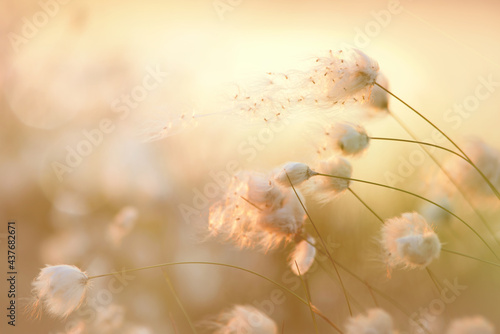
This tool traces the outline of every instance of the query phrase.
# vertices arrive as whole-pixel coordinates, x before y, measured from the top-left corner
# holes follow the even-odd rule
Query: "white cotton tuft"
[[[355,156],[364,152],[367,148],[369,144],[369,138],[365,130],[362,126],[353,124],[346,122],[338,122],[327,128],[327,134],[331,141],[335,149],[339,151],[344,155],[351,156]]]
[[[54,266],[47,266],[41,270],[39,274],[32,283],[34,297],[33,308],[35,314],[39,312],[39,307],[44,306],[50,315],[61,317],[66,317],[80,306],[83,302],[88,285],[88,278],[87,274],[83,272],[75,266],[65,265],[58,265]]]
[[[317,100],[327,100],[331,104],[336,104],[354,96],[362,96],[358,98],[367,100],[371,89],[376,80],[379,70],[379,66],[377,62],[358,49],[348,49],[335,52],[330,51],[328,57],[321,57],[317,59],[317,66],[310,80],[315,84]],[[357,101],[359,99],[353,98]]]
[[[209,325],[216,328],[214,334],[278,334],[278,328],[275,322],[264,313],[251,306],[245,305],[235,305],[232,309],[219,315],[216,320]]]
[[[248,201],[263,210],[273,210],[276,208],[280,207],[284,199],[285,195],[281,186],[275,182],[275,180],[271,177],[257,173],[250,172],[246,173],[243,172],[236,176],[244,182],[246,191],[245,197],[249,200]]]
[[[293,190],[287,192],[286,196],[283,200],[280,207],[273,210],[265,210],[260,213],[257,220],[258,225],[264,230],[277,234],[291,235],[300,232],[304,219],[305,212],[301,204],[305,204],[305,200],[298,190],[296,196]],[[300,202],[297,196],[297,195],[300,197]]]
[[[459,319],[453,320],[445,334],[494,334],[495,330],[493,325],[488,321],[484,318],[480,316],[473,317],[467,317]]]
[[[428,266],[433,260],[439,256],[441,248],[441,244],[438,237],[431,226],[427,222],[424,217],[415,212],[411,213],[405,213],[400,216],[386,220],[382,228],[382,244],[386,253],[386,259],[389,267],[403,266],[407,268],[418,268],[422,269]]]
[[[353,49],[349,51],[351,54],[352,63],[345,67],[344,72],[337,84],[340,88],[339,90],[343,90],[347,93],[353,94],[367,87],[371,87],[375,82],[378,75],[379,69],[378,63],[359,49]]]
[[[305,212],[303,206],[305,200],[298,190],[283,186],[276,182],[273,175],[265,175],[252,172],[242,172],[233,178],[223,198],[211,206],[209,214],[209,231],[212,236],[219,236],[226,240],[230,240],[242,247],[252,248],[257,247],[265,251],[275,248],[283,241],[291,241],[295,235],[301,232],[303,223],[305,219]]]
[[[290,182],[295,186],[300,184],[316,174],[317,173],[309,168],[309,166],[303,163],[295,162],[288,162],[279,169],[276,173],[275,180],[282,185],[286,186],[290,186]]]
[[[303,188],[304,192],[312,196],[321,203],[326,203],[332,200],[345,191],[349,186],[350,180],[344,178],[351,178],[352,171],[352,167],[348,160],[342,157],[337,156],[329,159],[320,161],[314,169],[316,171],[321,174],[326,174],[340,177],[340,178],[318,175],[303,184]]]
[[[313,263],[316,255],[316,249],[313,245],[315,244],[315,240],[312,236],[308,236],[307,241],[305,240],[300,241],[296,246],[290,257],[289,262],[290,267],[293,273],[298,276],[303,275],[309,270]]]
[[[367,315],[360,315],[353,317],[349,319],[346,325],[346,334],[391,334],[395,333],[393,329],[393,322],[391,317],[388,313],[381,309],[371,309],[367,311]]]

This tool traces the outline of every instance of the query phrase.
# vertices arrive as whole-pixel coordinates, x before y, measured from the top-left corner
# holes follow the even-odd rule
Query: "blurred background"
[[[243,117],[226,117],[224,108],[231,100],[235,84],[249,85],[265,77],[267,72],[285,72],[303,68],[311,59],[347,45],[359,48],[377,60],[393,91],[432,120],[457,141],[475,135],[499,149],[500,61],[498,1],[322,1],[204,0],[151,2],[95,1],[7,1],[0,3],[0,235],[4,255],[8,220],[17,222],[18,305],[25,305],[30,295],[30,283],[45,264],[74,264],[93,275],[172,261],[212,261],[234,264],[260,272],[303,295],[286,264],[291,245],[269,253],[237,249],[233,245],[205,239],[207,207],[223,194],[221,189],[207,196],[206,185],[214,181],[212,176],[229,171],[228,162],[245,169],[267,171],[287,161],[306,161],[310,156],[310,131],[298,121],[247,151],[263,126]],[[5,315],[0,325],[10,333],[70,333],[69,329],[84,324],[93,333],[190,333],[189,326],[160,270],[140,271],[115,292],[109,293],[109,278],[96,281],[90,293],[99,311],[73,315],[63,321],[44,316],[39,320],[30,320],[19,310],[15,329],[6,326]],[[310,201],[310,210],[325,238],[331,242],[336,259],[404,306],[411,314],[429,306],[439,296],[425,271],[397,271],[389,279],[375,243],[380,224],[348,193],[325,207]],[[189,265],[167,268],[172,283],[191,318],[197,322],[237,304],[251,304],[263,310],[289,333],[313,332],[309,310],[290,295],[280,303],[267,303],[275,287],[252,275],[225,268]],[[433,324],[438,332],[455,317],[480,314],[500,328],[498,270],[472,261],[444,254],[430,266],[441,280],[457,281],[468,287],[454,302],[447,304]],[[388,175],[400,175],[401,162],[409,159],[414,148],[400,143],[373,142],[367,154],[352,161],[355,177],[386,183]],[[349,315],[337,280],[319,269],[308,276],[313,302],[339,326]],[[424,209],[416,199],[383,189],[358,184],[353,186],[385,219],[407,211]],[[439,236],[450,248],[491,260],[483,245],[455,220],[438,225]],[[434,165],[428,157],[394,184],[432,197]],[[390,109],[406,121],[422,139],[432,138],[432,129],[395,100],[391,100]],[[355,314],[375,305],[367,288],[344,272],[345,285],[357,301]],[[408,137],[392,118],[380,118],[365,125],[371,135],[391,137]],[[380,306],[391,312],[400,331],[410,331],[408,318],[391,304],[379,298]],[[466,205],[452,202],[454,212],[470,219],[473,226],[484,232]],[[487,220],[498,223],[498,210],[486,207]],[[2,308],[5,312],[7,286],[2,278]],[[332,330],[319,320],[321,333]],[[8,271],[3,257],[2,272]]]

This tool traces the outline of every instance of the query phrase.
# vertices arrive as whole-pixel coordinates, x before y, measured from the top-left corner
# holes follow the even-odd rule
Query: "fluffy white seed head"
[[[252,124],[259,120],[266,124],[278,122],[279,123],[287,119],[305,116],[310,120],[315,114],[320,117],[326,114],[334,115],[344,111],[344,107],[355,105],[368,105],[372,89],[378,75],[379,68],[378,63],[359,50],[355,49],[346,49],[334,52],[330,50],[326,55],[317,57],[312,65],[302,70],[292,70],[285,73],[277,72],[269,72],[259,80],[246,86],[237,85],[223,93],[227,98],[227,105],[219,108],[226,111],[220,113],[234,113],[252,118]],[[311,113],[311,109],[317,110],[319,108],[323,109],[321,113]]]
[[[367,315],[360,315],[353,317],[349,319],[346,325],[346,334],[391,334],[395,333],[393,329],[393,322],[391,317],[388,313],[381,309],[371,309],[367,311]]]
[[[345,191],[349,186],[350,180],[339,178],[318,175],[304,183],[303,190],[315,198],[319,203],[326,203],[332,200]],[[318,173],[332,175],[346,178],[350,178],[352,174],[352,167],[349,161],[342,157],[337,156],[329,159],[320,161],[314,168]]]
[[[285,187],[276,182],[273,175],[265,175],[252,172],[242,172],[233,178],[223,199],[211,206],[209,216],[209,231],[212,236],[219,236],[226,240],[231,240],[241,247],[257,247],[266,251],[276,247],[283,241],[292,240],[295,235],[301,231],[305,216],[305,212],[297,196],[291,187]],[[305,200],[298,190],[296,192],[305,206]]]
[[[296,246],[290,257],[289,261],[289,265],[293,273],[298,276],[303,275],[310,269],[314,261],[316,254],[316,249],[313,245],[315,244],[315,240],[312,236],[308,236],[307,241],[305,240],[300,241]]]
[[[474,317],[467,317],[459,319],[453,320],[445,334],[494,334],[494,326],[488,321],[484,318],[480,316],[476,316]]]
[[[334,148],[339,151],[344,155],[351,156],[355,156],[360,154],[366,150],[369,144],[369,138],[364,127],[346,122],[337,122],[330,126],[326,133],[331,140],[330,145],[333,144]]]
[[[367,87],[371,87],[375,83],[379,70],[379,64],[359,49],[353,49],[349,52],[351,53],[352,64],[348,64],[351,66],[345,68],[343,76],[339,84],[344,84],[344,87],[340,87],[346,92],[350,92],[353,94]]]
[[[61,317],[66,317],[80,306],[83,302],[88,285],[88,276],[77,267],[68,265],[58,265],[54,266],[47,266],[41,270],[39,274],[32,283],[34,299],[33,305],[33,313],[37,315],[43,305],[50,315]]]
[[[280,184],[277,183],[273,178],[263,174],[248,172],[246,173],[241,173],[235,177],[246,183],[245,190],[246,188],[246,198],[253,204],[263,210],[273,210],[280,207],[285,197],[285,194]]]
[[[275,322],[264,313],[251,306],[245,305],[236,305],[230,310],[219,315],[216,321],[209,325],[216,328],[214,334],[278,334],[278,328]]]
[[[305,198],[298,192],[299,199],[296,194],[292,191],[287,191],[286,196],[283,200],[280,207],[273,210],[264,210],[259,214],[257,222],[259,227],[269,232],[277,234],[292,235],[300,232],[304,219],[305,212],[301,204],[305,204]]]
[[[335,52],[330,51],[328,57],[322,57],[317,59],[317,68],[314,70],[316,75],[311,77],[311,81],[314,83],[319,94],[318,99],[325,99],[332,104],[336,104],[354,96],[356,100],[361,99],[368,99],[372,87],[377,77],[379,70],[379,66],[377,62],[358,49],[348,49]]]
[[[424,268],[429,265],[432,261],[439,256],[441,248],[441,244],[438,237],[431,226],[427,222],[424,217],[415,212],[410,213],[405,213],[400,216],[386,220],[382,229],[382,244],[386,254],[386,260],[389,267],[403,266],[407,268]]]
[[[276,173],[275,180],[282,185],[289,187],[291,182],[295,186],[300,184],[316,174],[317,173],[310,169],[308,165],[298,162],[288,162],[279,169]]]

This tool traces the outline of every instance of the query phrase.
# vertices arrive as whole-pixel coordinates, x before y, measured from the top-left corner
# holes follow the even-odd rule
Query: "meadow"
[[[500,49],[495,41],[500,27],[495,15],[499,5],[490,0],[471,3],[408,1],[366,1],[348,4],[333,2],[198,1],[192,5],[169,1],[164,3],[70,2],[53,0],[2,3],[0,74],[0,162],[0,234],[4,279],[2,283],[2,333],[211,333],[215,334],[374,333],[495,333],[500,327],[500,314],[496,305],[500,297],[500,136],[497,130],[500,80]]]

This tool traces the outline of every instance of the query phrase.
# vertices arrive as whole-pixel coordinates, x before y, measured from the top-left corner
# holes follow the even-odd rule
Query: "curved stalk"
[[[383,225],[384,221],[375,211],[350,188],[347,189],[366,207]],[[434,285],[436,286],[438,294],[439,294],[442,289],[440,287],[436,279],[434,278],[435,274],[433,274],[431,270],[427,267],[425,268]]]
[[[401,119],[394,114],[390,112],[390,114],[410,136],[416,140],[413,142],[420,144],[422,148],[429,156],[440,169],[443,173],[450,181],[453,184],[460,194],[479,218],[499,247],[500,245],[500,239],[496,236],[494,232],[484,217],[473,204],[469,197],[468,197],[446,169],[440,163],[423,145],[427,145],[422,142],[417,141],[417,137],[405,124]],[[452,153],[463,159],[467,162],[469,162],[466,158],[459,154],[451,150],[448,150]],[[448,151],[445,147],[443,149]],[[400,141],[405,141],[404,139]],[[434,146],[433,144],[429,146]]]
[[[351,317],[353,316],[353,315],[349,299],[344,285],[334,260],[329,251],[324,240],[318,230],[301,199],[292,183],[290,178],[289,177],[285,170],[285,173],[290,184],[294,192],[302,207],[318,236],[327,254],[327,255],[331,262],[336,272],[340,282],[346,301]]]
[[[460,154],[452,150],[439,145],[434,144],[420,141],[416,140],[411,140],[395,138],[381,137],[368,137],[372,140],[391,141],[402,142],[413,143],[428,146],[435,147],[453,154],[459,157],[468,162],[468,160]]]
[[[360,196],[349,187],[348,190],[364,205],[379,221],[383,224],[384,224],[384,220],[368,205],[367,204],[364,200],[362,200]]]
[[[166,271],[166,269],[162,268],[162,272],[167,283],[175,299],[186,319],[191,329],[194,334],[197,334],[197,331],[189,315],[183,305],[183,304],[175,291],[175,290],[171,281]]]
[[[293,291],[288,288],[265,276],[251,270],[233,265],[221,263],[214,262],[192,261],[187,261],[183,262],[174,262],[166,263],[143,267],[123,270],[119,272],[114,272],[98,275],[88,277],[89,280],[104,277],[119,275],[125,273],[135,272],[149,269],[180,265],[188,265],[192,264],[203,265],[209,265],[226,267],[240,270],[257,276],[273,284],[291,294],[301,302],[309,307],[309,303]],[[343,334],[343,331],[314,306],[312,306],[314,312],[328,323],[340,333]]]
[[[376,305],[378,306],[378,302],[377,302],[373,293],[374,292],[378,294],[388,302],[396,308],[410,320],[412,320],[409,312],[405,310],[403,306],[391,297],[386,294],[380,290],[370,285],[368,282],[357,275],[345,266],[338,262],[336,262],[338,266],[349,274],[355,279],[361,283],[366,286]],[[306,238],[302,237],[302,239],[315,248],[321,254],[325,255],[324,251],[316,245],[312,243]],[[419,320],[416,320],[417,325],[425,332],[428,334],[431,334]],[[325,268],[318,261],[318,263],[323,270],[329,274],[331,273]]]
[[[491,182],[484,174],[474,163],[466,153],[447,135],[432,122],[422,114],[408,104],[389,90],[379,84],[375,82],[377,86],[399,101],[419,116],[423,119],[434,128],[450,142],[454,146],[455,146],[466,159],[471,166],[478,172],[488,185],[500,201],[500,193]]]
[[[315,333],[317,334],[319,333],[315,316],[310,295],[309,290],[301,273],[297,262],[295,260],[295,264],[297,271],[298,275],[301,281],[303,288],[305,292],[306,298],[308,302],[310,311],[311,313],[313,324],[315,329]]]
[[[457,255],[475,260],[476,260],[480,262],[494,266],[500,267],[500,264],[485,260],[469,255],[455,251],[444,248],[441,248],[441,251],[444,252]],[[377,217],[377,219],[384,223],[383,219],[378,215],[363,201],[360,198],[351,188],[348,188],[355,197],[359,199],[364,206]],[[314,244],[310,243],[309,242],[310,245],[315,246]]]
[[[498,267],[500,267],[500,264],[485,260],[472,256],[455,251],[443,248],[441,248],[441,251],[444,252],[457,255],[471,259],[487,264]]]
[[[490,246],[479,233],[474,230],[470,225],[461,218],[449,210],[445,208],[437,203],[422,196],[409,191],[403,189],[382,184],[374,182],[352,178],[338,176],[320,173],[316,175],[321,176],[330,177],[343,179],[352,181],[374,185],[381,187],[390,189],[405,193],[413,196],[423,200],[436,206],[440,208],[460,221],[472,231],[485,245],[489,249],[496,259],[500,260],[500,259]]]

